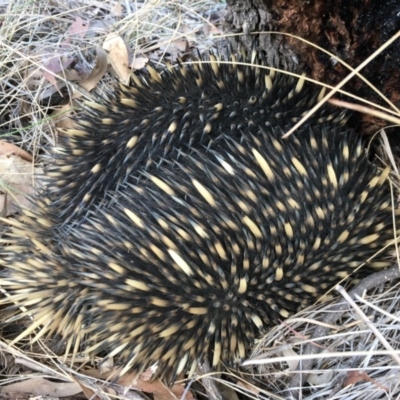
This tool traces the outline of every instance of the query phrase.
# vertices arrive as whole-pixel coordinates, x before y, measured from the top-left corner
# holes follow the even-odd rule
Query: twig
[[[354,299],[357,296],[361,296],[366,291],[377,287],[377,286],[400,277],[399,267],[397,265],[387,270],[380,271],[367,277],[359,282],[349,293],[350,297]],[[313,363],[313,358],[308,360],[303,360],[299,365],[298,373],[293,375],[288,384],[288,388],[297,388],[295,389],[290,389],[290,394],[287,398],[297,399],[301,399],[301,388],[306,380],[307,374],[302,373],[303,370],[311,370]],[[348,308],[348,303],[342,303],[333,305],[323,322],[327,324],[334,324]],[[312,343],[308,343],[304,348],[302,354],[312,355],[317,354],[322,350]],[[318,326],[312,335],[312,339],[315,340],[328,334],[328,328],[324,326]]]

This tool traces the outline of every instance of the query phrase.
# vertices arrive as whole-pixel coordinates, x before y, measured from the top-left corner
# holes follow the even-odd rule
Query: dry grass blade
[[[331,99],[327,101],[331,104],[341,107],[356,111],[377,117],[392,123],[400,126],[400,118],[388,114],[368,107],[362,106],[358,104],[351,103],[344,101],[335,99]]]
[[[278,390],[283,387],[290,390],[295,398],[308,392],[311,397],[319,395],[334,399],[340,399],[347,396],[359,400],[380,398],[384,387],[389,398],[396,398],[400,393],[400,388],[394,378],[399,372],[400,368],[397,364],[393,365],[393,354],[399,355],[397,343],[399,339],[399,332],[397,328],[400,305],[398,299],[400,288],[399,284],[393,285],[392,280],[400,275],[396,266],[395,267],[387,271],[383,271],[362,281],[351,292],[353,297],[369,288],[375,287],[374,293],[366,296],[358,306],[386,341],[388,350],[383,346],[381,341],[373,336],[371,331],[345,301],[334,305],[325,304],[313,307],[300,313],[297,318],[292,318],[269,332],[256,348],[254,357],[246,362],[251,368],[254,377],[258,375],[269,381]],[[287,357],[271,356],[280,353],[279,344],[286,340],[299,355],[293,359],[303,360],[300,371],[287,369]],[[347,377],[351,376],[352,371],[364,371],[373,379],[356,387],[341,387]],[[331,369],[336,371],[335,379],[329,378],[322,385],[308,388],[303,386],[309,376],[322,375]],[[390,281],[380,289],[376,286],[385,281]],[[366,397],[366,386],[368,386],[368,397]],[[272,349],[267,354],[264,349]]]
[[[359,72],[372,60],[385,49],[391,45],[395,41],[400,37],[400,30],[386,42],[377,50],[371,55],[362,63],[356,68],[344,79],[330,92],[322,99],[320,103],[315,106],[301,118],[301,120],[292,127],[283,137],[285,138],[289,136],[297,129],[314,113],[328,100],[351,79]]]

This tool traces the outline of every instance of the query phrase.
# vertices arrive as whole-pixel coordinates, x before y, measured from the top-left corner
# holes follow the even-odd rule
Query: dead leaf
[[[95,20],[91,21],[90,28],[88,32],[88,37],[97,37],[100,35],[104,35],[108,33],[112,30],[112,28],[117,21],[113,18],[109,16],[107,20],[101,19],[103,20]]]
[[[284,346],[282,351],[282,355],[285,357],[289,357],[288,358],[286,361],[290,370],[295,371],[299,363],[299,360],[294,358],[298,357],[298,355],[292,348],[288,346]]]
[[[216,381],[216,386],[221,395],[222,399],[236,400],[240,400],[239,399],[237,392],[231,387],[221,382]]]
[[[99,370],[102,375],[105,374],[110,373],[114,368],[114,361],[112,357],[108,357],[108,358],[99,364],[98,367]]]
[[[27,152],[16,145],[12,143],[9,143],[4,141],[0,141],[0,155],[14,155],[18,156],[24,160],[29,162],[33,162],[33,157]]]
[[[87,71],[79,71],[74,68],[70,68],[72,69],[65,70],[63,73],[63,77],[64,77],[66,81],[71,82],[77,82],[82,81],[83,76],[81,75],[86,75],[87,77]]]
[[[130,66],[134,71],[139,70],[145,67],[149,60],[149,58],[145,57],[135,57],[132,61],[130,65]]]
[[[223,31],[214,25],[212,24],[206,23],[208,24],[204,24],[203,29],[203,31],[205,35],[214,36],[214,35],[218,36],[223,35]]]
[[[347,373],[347,377],[343,384],[343,388],[344,387],[355,384],[359,382],[366,381],[372,382],[374,384],[378,387],[385,391],[388,391],[388,389],[381,385],[376,381],[369,376],[365,371],[357,370],[355,371],[350,371]]]
[[[364,381],[369,381],[371,378],[364,372],[366,371],[350,371],[347,373],[347,377],[343,384],[344,387]]]
[[[139,390],[146,393],[152,393],[155,398],[162,400],[173,400],[180,399],[185,391],[185,387],[184,384],[176,384],[171,387],[168,387],[158,379],[151,381],[150,379],[153,372],[151,367],[146,371],[139,375],[134,372],[125,374],[117,380],[117,384],[126,387],[131,387],[136,390]],[[100,374],[99,370],[89,369],[84,372],[88,376],[104,380],[115,380],[115,378],[118,374],[118,370],[115,369],[106,374]],[[189,390],[185,395],[185,400],[195,400],[192,394]]]
[[[189,44],[186,38],[181,38],[170,42],[166,45],[160,45],[160,50],[169,54],[170,56],[171,61],[173,62],[180,58],[184,55],[189,53],[190,49]]]
[[[37,100],[40,101],[49,97],[59,90],[52,85],[54,84],[44,86],[42,83],[43,78],[43,74],[41,68],[31,68],[25,72],[24,80],[26,87],[35,92],[40,87],[39,95]],[[31,111],[31,105],[26,103],[26,106],[29,111]],[[22,103],[22,107],[25,105],[25,103]]]
[[[113,15],[120,17],[122,16],[122,7],[119,1],[115,4],[115,5],[111,7],[110,12]]]
[[[74,101],[72,101],[72,104],[66,104],[61,107],[53,116],[53,121],[57,129],[70,129],[75,127],[75,124],[71,117],[73,113],[74,105]]]
[[[46,52],[43,56],[42,68],[41,69],[43,76],[58,90],[56,77],[62,73],[63,77],[65,77],[67,69],[75,59],[69,53],[70,47],[71,47],[70,43],[74,37],[84,38],[89,28],[89,22],[79,17],[78,16],[69,28],[66,38],[60,45],[60,52],[58,52],[48,54]],[[80,76],[80,72],[76,71],[74,75]]]
[[[333,377],[333,370],[325,370],[324,372],[318,373],[312,372],[308,374],[307,378],[307,382],[313,385],[323,385],[327,384],[332,381]]]
[[[247,391],[250,393],[253,393],[257,395],[260,393],[260,389],[257,387],[253,385],[252,385],[248,382],[243,381],[239,381],[235,383],[239,386],[237,387],[242,387]]]
[[[88,77],[80,83],[81,87],[90,92],[94,88],[96,87],[98,83],[107,71],[107,55],[105,51],[101,47],[97,47],[96,50],[97,55],[96,59],[96,63],[92,71]],[[80,97],[80,95],[77,91],[73,96],[75,99]]]
[[[197,41],[196,31],[194,31],[192,27],[184,23],[181,29],[184,34],[186,39],[187,39],[189,47],[193,46]]]
[[[84,38],[89,27],[89,21],[83,20],[82,18],[78,17],[76,19],[71,25],[68,31],[68,35],[70,36],[75,35],[81,38]]]
[[[63,382],[54,382],[41,378],[33,378],[0,387],[0,393],[7,393],[11,392],[24,393],[29,393],[38,396],[55,396],[60,397],[73,396],[83,391],[77,383]]]
[[[185,391],[185,387],[184,384],[175,384],[171,387],[167,387],[164,383],[157,379],[153,381],[149,380],[145,370],[144,375],[145,379],[143,379],[143,374],[139,376],[135,373],[126,374],[119,379],[118,383],[124,386],[131,386],[137,389],[147,393],[152,393],[157,399],[164,400],[173,400],[180,399]],[[185,394],[185,400],[190,400],[195,399],[190,391]]]
[[[88,387],[83,384],[78,382],[83,392],[87,398],[87,399],[94,400],[100,400],[104,397],[99,396],[94,390]],[[109,398],[116,398],[117,392],[111,388],[103,386],[101,389],[104,393],[110,394]]]
[[[34,184],[34,175],[41,175],[44,173],[40,167],[33,168],[32,163],[24,160],[16,155],[8,156],[2,155],[0,158],[0,181],[3,187],[3,192],[7,191],[7,196],[4,194],[0,194],[0,204],[4,204],[5,210],[7,211],[6,216],[12,215],[19,211],[21,207],[30,207],[31,204],[27,197],[35,192]]]
[[[54,87],[58,89],[56,77],[70,65],[73,61],[73,57],[69,56],[65,54],[59,54],[56,53],[48,55],[48,54],[44,57],[41,70],[43,75]]]
[[[110,33],[106,38],[103,44],[103,48],[108,52],[110,62],[118,77],[123,83],[128,84],[129,82],[131,72],[128,67],[129,65],[129,60],[128,51],[124,41],[118,34],[114,33]]]

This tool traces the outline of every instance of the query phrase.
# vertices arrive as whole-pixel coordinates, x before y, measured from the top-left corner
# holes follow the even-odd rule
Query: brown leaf
[[[82,18],[78,17],[76,19],[71,25],[68,32],[68,35],[75,35],[81,38],[84,38],[89,27],[89,21],[83,20]]]
[[[57,83],[56,76],[66,69],[73,62],[73,58],[67,55],[54,53],[55,54],[46,55],[46,57],[43,61],[43,67],[41,68],[43,76],[55,87],[57,88]]]
[[[2,216],[7,216],[15,214],[23,206],[28,207],[32,206],[27,197],[27,195],[33,194],[35,190],[33,185],[34,181],[34,174],[43,174],[42,168],[34,168],[31,162],[29,162],[15,155],[9,156],[2,155],[0,158],[0,180],[3,186],[7,188],[7,197],[5,194],[0,194],[0,205],[4,205],[3,210],[6,210]]]
[[[203,29],[204,34],[210,36],[215,35],[220,36],[218,35],[223,35],[223,31],[215,25],[207,23],[208,24],[204,24]]]
[[[0,393],[16,392],[19,393],[29,393],[38,396],[55,396],[59,397],[74,396],[82,391],[79,385],[75,383],[65,382],[54,382],[41,378],[31,378],[33,379],[28,379],[15,383],[3,386],[0,389]]]
[[[222,399],[236,400],[240,400],[239,399],[237,392],[233,389],[234,388],[227,385],[217,381],[216,384],[217,388],[221,395]]]
[[[378,387],[385,391],[388,391],[388,389],[381,385],[369,376],[365,371],[358,370],[356,371],[350,371],[347,373],[347,377],[343,384],[343,388],[344,387],[355,384],[359,382],[365,381],[369,381],[376,385]]]
[[[98,83],[107,71],[107,55],[105,51],[101,47],[97,47],[96,50],[97,55],[96,59],[96,63],[92,71],[88,77],[80,83],[80,86],[90,92],[94,88],[96,87]],[[80,94],[76,91],[73,96],[75,99],[80,97]]]
[[[126,387],[131,387],[144,392],[153,394],[155,398],[162,400],[173,400],[180,399],[185,391],[185,387],[184,384],[176,384],[171,387],[168,387],[158,379],[151,381],[150,379],[153,372],[151,368],[140,375],[134,372],[125,374],[121,377],[120,377],[116,383]],[[119,372],[115,369],[105,374],[100,374],[99,370],[91,369],[89,370],[85,370],[85,374],[98,379],[109,380],[113,380]],[[185,394],[185,400],[193,400],[194,398],[190,391]]]
[[[76,127],[71,117],[73,112],[74,105],[74,101],[72,101],[72,105],[70,104],[66,104],[61,107],[56,113],[53,120],[55,125],[58,129],[68,129]]]
[[[343,385],[345,387],[349,385],[355,384],[359,382],[372,380],[371,379],[365,372],[366,371],[350,371],[347,373],[347,377]]]
[[[149,58],[145,57],[135,57],[132,61],[130,65],[130,66],[134,71],[139,70],[145,67],[149,60]]]
[[[103,48],[108,52],[110,62],[118,77],[121,81],[127,84],[129,82],[130,74],[131,73],[128,67],[129,65],[129,60],[128,51],[124,41],[120,36],[115,33],[110,33],[106,38],[103,44]]]
[[[170,42],[166,45],[164,45],[160,44],[160,50],[169,54],[170,56],[171,61],[175,61],[180,58],[184,55],[189,53],[190,49],[188,41],[186,38],[181,38]]]
[[[32,163],[33,159],[32,157],[29,153],[22,149],[17,146],[17,145],[3,141],[0,141],[0,155],[16,155],[25,160]]]
[[[127,374],[121,377],[118,381],[119,384],[127,386],[132,386],[144,392],[148,393],[152,393],[157,399],[164,400],[173,400],[180,399],[185,391],[185,387],[184,384],[174,384],[171,388],[168,387],[158,379],[150,381],[146,371],[139,376],[135,373]],[[194,399],[194,398],[190,391],[185,395],[185,400],[190,400]]]
[[[237,387],[242,387],[247,391],[250,393],[255,393],[253,394],[257,395],[260,393],[260,389],[256,386],[253,385],[247,382],[243,381],[239,381],[235,383],[239,386]]]
[[[100,400],[103,398],[97,394],[94,390],[86,386],[83,383],[79,382],[78,383],[87,398],[87,399],[94,400]],[[116,398],[116,391],[111,388],[103,386],[101,389],[102,391],[103,392],[111,395],[110,398]]]

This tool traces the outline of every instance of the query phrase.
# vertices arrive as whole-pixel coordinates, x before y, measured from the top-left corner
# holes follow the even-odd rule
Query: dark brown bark
[[[286,36],[263,34],[250,35],[251,32],[270,31],[289,33],[303,38],[327,50],[353,67],[357,67],[361,63],[400,29],[400,2],[396,0],[312,0],[308,1],[288,0],[227,0],[229,11],[225,20],[232,31],[245,33],[237,38],[249,49],[256,36],[260,48],[266,50],[269,63],[289,69],[305,71],[316,80],[332,84],[337,83],[350,72],[330,56],[297,39]],[[400,40],[399,39],[362,70],[362,74],[389,98],[395,105],[400,106]],[[378,96],[357,78],[351,80],[345,89],[376,102],[382,103]]]

